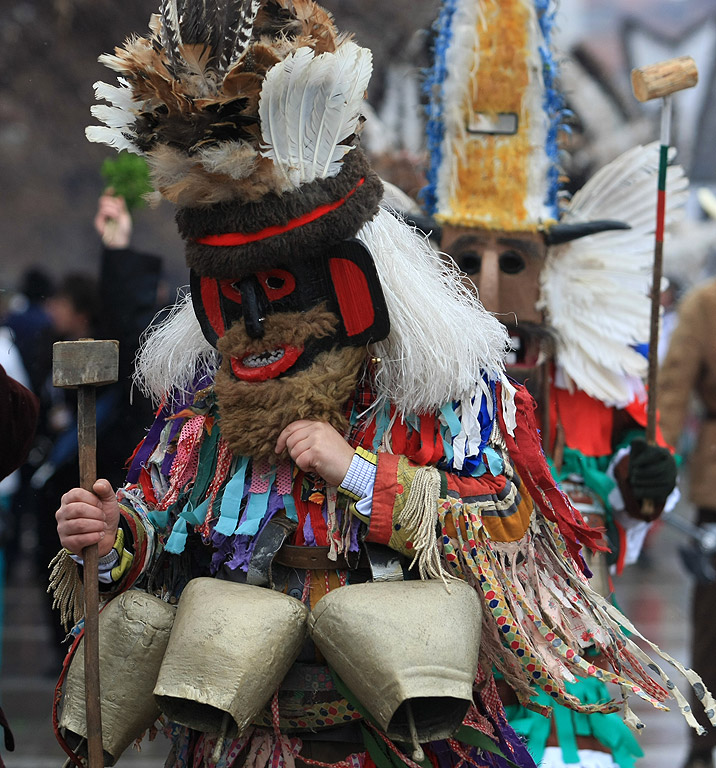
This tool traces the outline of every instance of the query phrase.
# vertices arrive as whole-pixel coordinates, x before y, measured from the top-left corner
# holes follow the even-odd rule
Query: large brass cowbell
[[[222,733],[231,738],[242,733],[270,699],[298,655],[306,637],[307,607],[293,597],[268,589],[209,578],[198,578],[189,582],[181,596],[174,626],[154,692],[158,704],[169,719],[197,730],[209,733]]]
[[[475,590],[464,582],[450,581],[448,587],[440,581],[409,581],[356,584],[332,591],[318,602],[309,618],[309,629],[314,642],[334,669],[387,736],[397,741],[411,742],[409,702],[419,743],[451,737],[462,723],[472,701],[474,681],[477,673],[481,626],[481,605]]]
[[[169,638],[176,609],[158,598],[140,591],[130,590],[111,600],[101,612],[99,619],[100,667],[102,738],[105,765],[113,766],[124,750],[154,724],[161,713],[152,693]],[[85,709],[84,678],[84,646],[81,640],[69,668],[65,685],[59,724],[66,742],[82,754],[87,749],[80,746],[80,740],[87,737]]]
[[[461,725],[471,703],[478,662],[481,625],[481,604],[473,588],[462,582],[421,581],[368,583],[348,586],[330,592],[317,603],[312,614],[300,601],[269,589],[208,578],[196,578],[185,587],[177,609],[152,596],[133,590],[112,600],[100,616],[103,736],[106,765],[114,765],[124,749],[152,725],[162,711],[169,719],[199,731],[234,737],[244,731],[269,701],[300,652],[308,629],[316,646],[383,731],[393,740],[410,742],[409,711],[420,743],[451,737]],[[69,670],[60,723],[67,735],[85,735],[81,646]]]

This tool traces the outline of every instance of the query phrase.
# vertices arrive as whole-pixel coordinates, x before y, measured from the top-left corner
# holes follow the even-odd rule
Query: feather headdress
[[[379,206],[383,188],[357,145],[363,102],[372,67],[370,52],[337,32],[330,16],[311,0],[164,0],[146,38],[133,38],[102,61],[119,74],[119,85],[96,84],[97,96],[111,103],[92,109],[104,125],[86,129],[88,138],[146,156],[156,190],[179,207],[176,221],[186,244],[187,264],[200,275],[232,279],[281,260],[313,256],[345,238],[358,238],[371,252],[386,301],[392,332],[374,347],[383,362],[376,385],[379,402],[391,401],[404,413],[435,409],[450,401],[468,397],[483,373],[492,379],[500,378],[506,346],[506,333],[427,244],[409,226]],[[155,333],[150,334],[138,361],[139,381],[154,395],[189,386],[199,370],[215,370],[219,360],[202,337],[187,301]],[[472,329],[470,334],[453,334],[455,324]]]
[[[361,105],[371,72],[371,54],[338,33],[330,15],[310,0],[207,0],[198,4],[188,0],[162,0],[159,14],[152,16],[148,37],[132,37],[112,55],[102,55],[99,60],[118,74],[118,86],[96,83],[96,98],[110,103],[94,106],[92,112],[104,125],[87,128],[88,139],[147,156],[157,190],[169,200],[183,206],[209,205],[228,200],[257,201],[269,192],[282,193],[312,180],[338,176],[343,156],[352,149],[359,124]]]
[[[319,242],[324,247],[355,234],[377,211],[383,188],[356,146],[364,97],[372,69],[371,53],[337,32],[331,16],[311,0],[162,0],[159,14],[152,16],[148,37],[132,37],[113,53],[99,59],[118,74],[118,86],[96,83],[96,98],[110,103],[94,106],[92,112],[105,125],[86,128],[87,138],[146,156],[156,191],[180,207],[176,218],[187,245],[187,264],[201,274],[228,275],[242,268],[255,270],[280,253],[310,253]],[[234,239],[218,250],[206,238],[229,234]]]

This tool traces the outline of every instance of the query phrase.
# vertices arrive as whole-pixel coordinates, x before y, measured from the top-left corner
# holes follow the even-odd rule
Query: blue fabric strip
[[[188,533],[186,520],[179,516],[173,527],[172,532],[165,546],[165,550],[174,554],[181,554],[184,550]]]
[[[282,496],[284,504],[287,519],[297,522],[298,520],[297,510],[295,504],[295,502],[291,494],[286,494]]]
[[[225,487],[220,509],[220,514],[214,530],[225,536],[231,536],[237,528],[244,492],[246,471],[249,461],[248,457],[241,457],[236,471]]]
[[[187,504],[180,514],[180,517],[184,518],[189,523],[196,526],[204,523],[210,500],[208,496],[205,500],[195,507],[190,503]]]
[[[460,421],[456,414],[452,403],[446,403],[440,410],[448,426],[452,438],[455,439],[462,429]]]
[[[158,530],[164,530],[169,522],[169,510],[155,510],[157,509],[149,511],[147,516],[154,527]]]
[[[491,447],[487,447],[484,452],[484,455],[487,459],[488,466],[491,473],[495,478],[504,473],[504,462],[501,455],[498,453]]]

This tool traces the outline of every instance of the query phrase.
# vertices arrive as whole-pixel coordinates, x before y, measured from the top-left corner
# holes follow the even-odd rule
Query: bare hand
[[[354,453],[353,449],[337,430],[327,423],[307,420],[298,420],[288,425],[280,434],[274,451],[279,454],[286,450],[291,458],[299,468],[305,472],[314,472],[320,476],[331,486],[338,486],[343,480],[350,466]]]
[[[95,228],[107,248],[114,249],[123,249],[129,246],[132,229],[132,220],[123,198],[114,196],[109,189],[107,194],[102,195],[99,200],[97,212],[94,221]]]
[[[109,482],[105,479],[96,481],[91,492],[81,488],[74,488],[62,496],[60,508],[56,513],[58,535],[62,546],[74,554],[81,555],[83,548],[98,543],[98,553],[101,558],[110,552],[114,544],[119,523],[120,511],[115,493]]]

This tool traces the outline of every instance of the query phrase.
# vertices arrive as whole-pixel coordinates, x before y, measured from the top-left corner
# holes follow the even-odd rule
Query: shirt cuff
[[[118,529],[113,548],[110,552],[98,559],[98,579],[100,583],[107,584],[111,584],[120,580],[130,568],[133,560],[133,555],[124,545],[124,532],[121,526]],[[70,553],[71,558],[80,565],[85,565],[81,556]]]
[[[377,471],[377,455],[361,448],[357,448],[345,477],[338,490],[356,502],[360,501],[368,496],[373,487]]]

